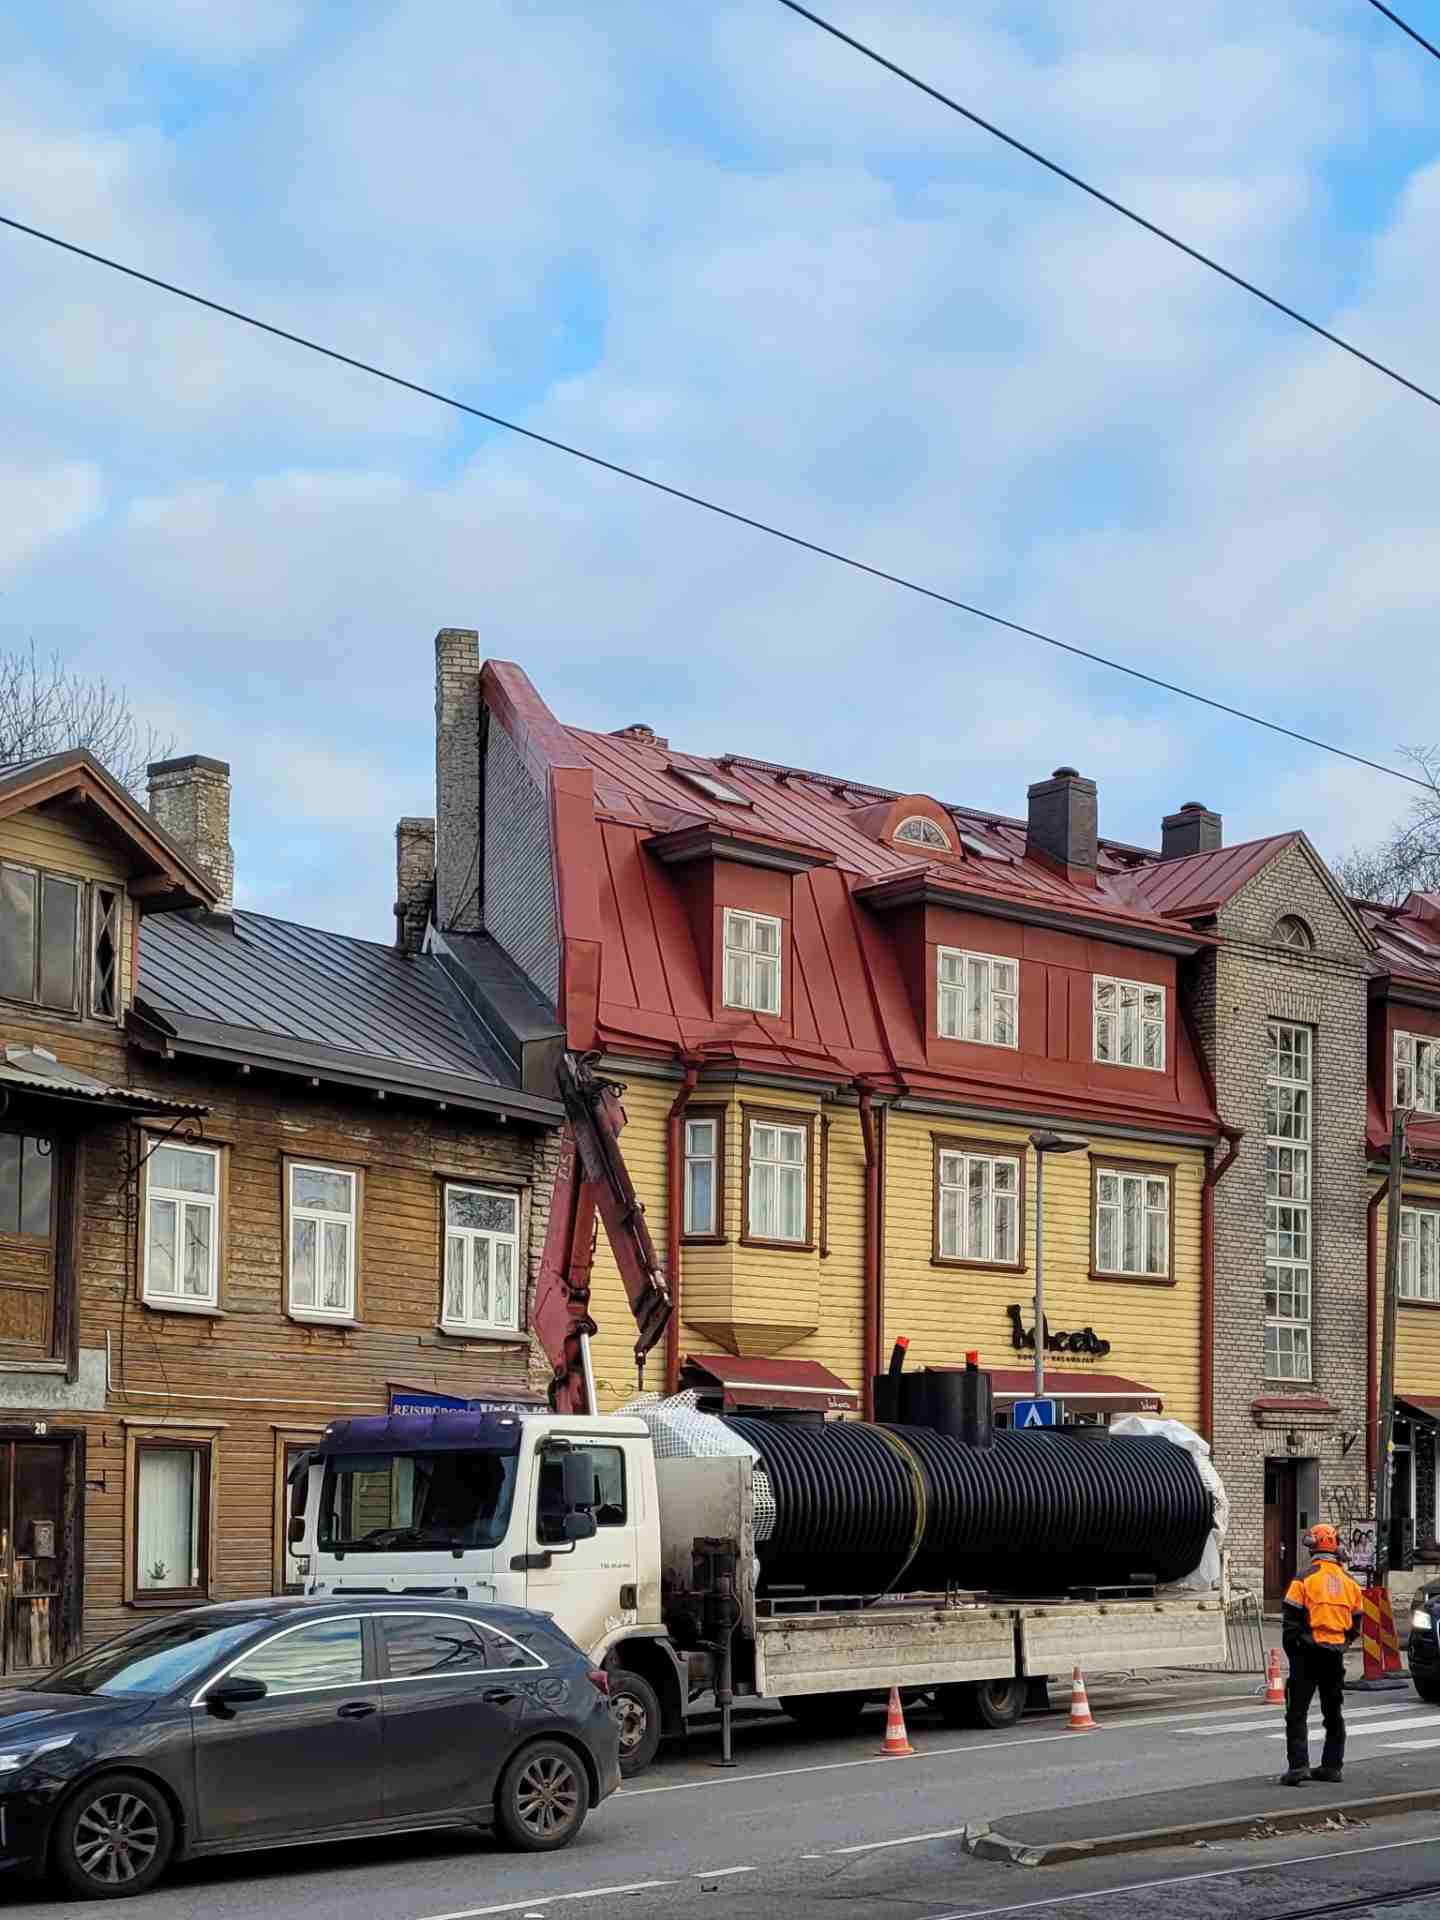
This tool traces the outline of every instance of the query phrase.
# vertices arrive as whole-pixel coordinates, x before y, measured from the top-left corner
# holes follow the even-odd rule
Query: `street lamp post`
[[[1031,1134],[1030,1142],[1037,1156],[1036,1175],[1036,1232],[1034,1310],[1034,1398],[1041,1399],[1045,1394],[1045,1337],[1043,1255],[1044,1242],[1043,1221],[1043,1189],[1045,1160],[1048,1155],[1078,1151],[1088,1146],[1088,1138],[1043,1129]]]

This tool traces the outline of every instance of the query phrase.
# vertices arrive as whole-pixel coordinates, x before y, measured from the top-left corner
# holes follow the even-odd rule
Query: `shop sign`
[[[1076,1331],[1055,1330],[1046,1315],[1044,1325],[1046,1351],[1082,1355],[1101,1360],[1111,1352],[1111,1343],[1097,1336],[1093,1328],[1088,1326]],[[1011,1345],[1018,1352],[1033,1351],[1035,1346],[1034,1329],[1025,1327],[1022,1317],[1022,1306],[1012,1303],[1006,1310],[1011,1326]]]

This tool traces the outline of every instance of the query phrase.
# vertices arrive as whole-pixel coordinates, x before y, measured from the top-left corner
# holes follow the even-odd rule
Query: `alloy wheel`
[[[72,1846],[76,1863],[90,1879],[107,1886],[127,1884],[142,1876],[153,1862],[160,1846],[160,1828],[154,1811],[141,1797],[124,1789],[102,1793],[84,1807],[75,1822]]]
[[[539,1754],[524,1766],[517,1783],[515,1800],[517,1813],[525,1828],[537,1838],[550,1839],[575,1820],[580,1808],[580,1791],[574,1764],[554,1753]]]

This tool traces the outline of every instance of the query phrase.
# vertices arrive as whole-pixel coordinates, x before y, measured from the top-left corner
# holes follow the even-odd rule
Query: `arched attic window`
[[[929,818],[916,815],[905,818],[894,830],[893,840],[949,852],[952,848],[950,840],[941,828]]]
[[[1295,950],[1309,951],[1315,948],[1315,939],[1312,931],[1306,921],[1298,915],[1285,915],[1277,922],[1276,937],[1279,944]]]

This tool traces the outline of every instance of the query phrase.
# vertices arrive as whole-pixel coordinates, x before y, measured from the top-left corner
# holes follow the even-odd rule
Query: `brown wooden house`
[[[549,1367],[531,1365],[526,1313],[545,1222],[558,1107],[540,1092],[533,1042],[546,1039],[522,982],[513,993],[514,1025],[481,1025],[436,958],[417,951],[430,888],[434,829],[403,822],[395,946],[330,934],[232,907],[228,767],[196,755],[152,767],[148,812],[83,751],[0,769],[0,1677],[42,1667],[157,1610],[293,1585],[284,1540],[286,1466],[329,1417],[404,1403],[524,1395]]]

